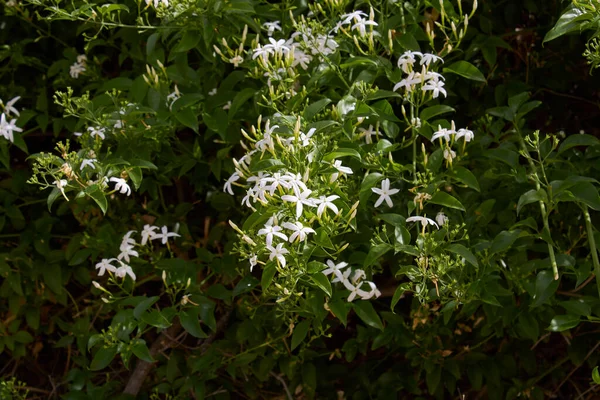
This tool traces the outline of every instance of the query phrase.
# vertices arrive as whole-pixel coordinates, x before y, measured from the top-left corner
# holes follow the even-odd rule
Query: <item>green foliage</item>
[[[385,1],[156,0],[111,2],[6,1],[1,11],[0,124],[0,238],[0,399],[60,397],[67,399],[134,397],[155,399],[304,397],[309,398],[514,398],[575,397],[571,385],[594,396],[599,384],[596,330],[600,317],[598,239],[600,140],[592,124],[577,126],[559,112],[597,116],[597,112],[564,105],[564,100],[595,104],[569,88],[566,76],[583,77],[585,70],[571,63],[582,47],[562,46],[569,33],[599,28],[596,2],[575,1],[561,16],[545,2]],[[600,59],[594,34],[585,54],[594,69]],[[596,90],[588,76],[578,90]]]

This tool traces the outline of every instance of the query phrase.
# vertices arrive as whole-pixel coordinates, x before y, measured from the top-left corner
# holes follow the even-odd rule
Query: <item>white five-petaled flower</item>
[[[435,219],[438,225],[440,226],[444,226],[448,221],[449,220],[447,216],[441,211],[436,215]]]
[[[357,22],[361,21],[365,18],[362,17],[368,17],[368,15],[364,12],[360,10],[356,11],[354,11],[351,13],[345,14],[341,16],[342,19],[341,24],[344,25],[350,24],[353,22],[351,21]]]
[[[372,136],[377,136],[377,132],[374,131],[374,129],[373,125],[369,125],[368,129],[363,128],[359,128],[359,131],[362,132],[360,136],[365,138],[365,140],[366,144],[370,144],[374,141],[372,141]]]
[[[234,172],[227,180],[224,186],[223,191],[229,193],[230,195],[234,195],[232,188],[232,183],[238,180],[239,180],[240,176],[238,172]]]
[[[273,260],[275,257],[281,265],[281,266],[285,267],[286,265],[286,260],[284,255],[290,253],[287,249],[283,247],[283,243],[279,243],[275,248],[267,245],[267,249],[271,252],[269,256],[269,260]]]
[[[442,58],[436,55],[429,53],[425,53],[424,55],[423,53],[420,63],[421,65],[426,64],[424,65],[428,66],[432,63],[436,63],[438,61],[444,62]]]
[[[282,224],[283,227],[294,232],[289,237],[290,244],[291,243],[295,242],[297,238],[300,241],[305,241],[309,233],[316,233],[313,229],[309,227],[304,227],[302,223],[298,221],[294,223],[286,222]]]
[[[98,136],[102,139],[105,139],[105,133],[104,135],[105,129],[106,128],[94,127],[89,127],[86,129],[90,132],[90,136],[93,137]]]
[[[4,114],[5,112],[8,117],[12,114],[16,114],[14,115],[20,116],[20,114],[18,110],[14,107],[14,105],[20,98],[20,96],[16,96],[9,101],[4,105]],[[3,103],[1,99],[0,100],[0,105],[4,104]]]
[[[145,224],[143,228],[141,235],[142,236],[141,245],[145,245],[149,241],[147,240],[152,240],[155,238],[156,234],[155,230],[160,229],[156,226],[152,226],[148,224]]]
[[[329,196],[321,196],[315,200],[315,203],[318,204],[317,215],[320,219],[321,216],[326,210],[328,208],[334,212],[337,215],[339,211],[337,207],[333,202],[334,200],[339,199],[339,196],[335,195]]]
[[[115,190],[119,191],[122,194],[126,194],[128,197],[131,193],[131,189],[130,186],[126,183],[125,179],[115,177],[111,177],[110,180],[111,182],[115,182]]]
[[[406,219],[406,222],[420,222],[424,229],[428,224],[436,226],[439,230],[439,227],[437,223],[433,220],[432,219],[420,216],[413,216]]]
[[[136,276],[131,267],[128,265],[119,260],[118,261],[120,262],[121,266],[117,268],[114,275],[120,278],[124,278],[128,274],[134,282],[136,280]]]
[[[258,231],[258,235],[265,235],[266,237],[265,241],[267,246],[272,246],[273,237],[276,236],[287,242],[288,238],[285,234],[280,231],[284,230],[279,226],[266,223],[264,227]]]
[[[462,128],[458,130],[455,136],[455,137],[457,140],[462,137],[464,137],[465,142],[470,142],[474,137],[474,133],[471,131],[467,129]]]
[[[275,30],[282,31],[279,20],[276,21],[263,23],[263,28],[264,26],[267,30],[267,34],[270,38],[272,36]]]
[[[90,168],[95,169],[95,167],[94,163],[97,162],[97,159],[83,159],[80,166],[80,170],[82,170],[87,166],[92,167]]]
[[[166,244],[169,237],[180,237],[180,235],[174,232],[168,232],[168,230],[167,226],[162,226],[161,231],[161,233],[158,233],[154,235],[155,236],[151,238],[152,240],[157,239],[162,239],[162,244]]]
[[[348,167],[342,166],[342,161],[340,160],[334,160],[332,164],[332,165],[338,172],[333,173],[330,178],[329,182],[331,183],[335,182],[338,178],[340,174],[344,174],[348,175],[353,174],[353,173],[352,169]]]
[[[434,99],[438,97],[441,92],[445,97],[447,97],[447,93],[445,89],[442,87],[446,84],[443,81],[439,80],[437,81],[429,80],[422,88],[423,91],[428,91],[428,90],[433,92],[433,97]]]
[[[455,130],[450,129],[442,128],[438,124],[438,131],[436,131],[433,135],[431,139],[432,142],[438,139],[439,138],[444,138],[446,142],[450,142],[450,136],[456,134]]]
[[[8,141],[14,142],[14,138],[13,131],[22,132],[22,129],[15,125],[17,119],[14,119],[7,121],[5,112],[0,115],[0,135],[5,137]]]
[[[53,183],[61,192],[67,201],[69,201],[69,200],[66,195],[64,189],[68,183],[68,181],[64,179],[59,180],[53,182]]]
[[[111,264],[111,262],[116,261],[118,260],[114,258],[110,258],[112,259],[102,259],[101,262],[96,264],[95,269],[99,270],[98,275],[99,276],[103,276],[107,270],[110,272],[114,273],[117,269],[116,267]]]
[[[407,77],[403,79],[399,82],[393,87],[393,91],[395,91],[401,88],[405,88],[407,92],[411,92],[416,84],[420,84],[422,80],[421,74],[420,73],[416,73],[412,70]]]
[[[284,201],[291,202],[296,204],[296,218],[299,219],[303,212],[303,204],[311,207],[316,207],[315,199],[310,197],[312,190],[307,189],[301,192],[295,188],[294,189],[295,195],[285,195],[280,198]]]
[[[352,26],[352,30],[358,30],[361,37],[364,37],[367,33],[367,25],[370,26],[378,26],[378,25],[375,21],[367,20],[361,20]]]
[[[237,68],[239,64],[243,63],[244,60],[242,56],[238,55],[229,60],[229,62],[233,64],[235,69],[236,68]]]
[[[390,180],[387,178],[381,182],[381,188],[372,188],[371,190],[375,193],[381,195],[378,199],[375,204],[375,208],[379,206],[385,201],[389,207],[393,207],[393,203],[390,196],[395,194],[399,192],[399,189],[390,189]]]
[[[456,153],[452,150],[448,148],[445,148],[443,154],[444,160],[445,158],[448,162],[452,162],[452,160],[456,157]]]
[[[316,128],[311,128],[306,134],[302,132],[300,132],[299,138],[301,142],[301,146],[304,147],[308,146],[310,144],[310,140],[311,138],[314,134],[316,130]]]
[[[423,54],[419,52],[406,51],[406,52],[402,54],[398,60],[398,67],[402,69],[403,72],[408,73],[410,72],[416,60],[415,56],[423,57]]]
[[[328,275],[333,274],[337,277],[341,276],[342,274],[341,270],[347,267],[349,265],[345,262],[341,262],[337,264],[332,260],[327,260],[327,264],[328,268],[322,271],[323,274],[327,276]]]
[[[69,73],[71,77],[77,79],[81,73],[85,72],[86,68],[84,64],[77,62],[73,64],[70,67]]]
[[[213,96],[217,94],[217,89],[216,87],[214,88],[208,92],[209,97],[210,96]]]

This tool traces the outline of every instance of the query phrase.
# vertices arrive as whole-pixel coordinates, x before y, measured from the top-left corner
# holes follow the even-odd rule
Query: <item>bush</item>
[[[558,19],[561,10],[536,1],[478,5],[477,1],[353,1],[171,0],[114,3],[11,1],[4,4],[1,86],[3,96],[0,147],[3,168],[0,275],[0,318],[1,391],[3,398],[274,398],[542,398],[554,396],[592,398],[599,388],[596,322],[600,321],[598,234],[600,139],[591,118],[598,115],[586,59],[595,68],[594,37],[587,48],[563,44],[580,41],[576,27],[596,29],[594,2],[575,2]]]

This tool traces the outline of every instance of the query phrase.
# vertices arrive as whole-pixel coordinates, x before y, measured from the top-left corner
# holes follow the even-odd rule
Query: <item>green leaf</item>
[[[361,183],[361,187],[359,197],[360,203],[364,205],[373,192],[371,189],[376,186],[379,181],[383,179],[383,175],[379,173],[371,173],[366,176]]]
[[[456,74],[465,78],[481,82],[486,82],[484,75],[472,64],[466,61],[458,61],[444,68],[442,71]]]
[[[179,42],[172,51],[175,52],[186,52],[196,47],[202,37],[199,31],[192,30],[184,30],[183,36]]]
[[[141,320],[149,325],[159,328],[163,329],[167,328],[171,326],[170,322],[167,319],[159,310],[154,309],[149,311],[142,314]]]
[[[541,201],[546,202],[548,201],[547,192],[543,189],[538,190],[532,189],[520,196],[517,206],[517,216],[524,205],[533,203]]]
[[[361,160],[361,156],[359,152],[357,150],[349,148],[340,148],[328,154],[323,157],[324,162],[325,161],[332,161],[339,158],[348,156]]]
[[[149,350],[144,340],[138,340],[132,347],[132,351],[135,356],[144,361],[151,363],[155,362],[155,361],[151,355]]]
[[[516,230],[514,231],[501,231],[494,239],[490,248],[490,253],[493,254],[503,252],[509,249],[517,238],[519,237],[521,230]]]
[[[401,298],[404,293],[408,290],[409,290],[412,284],[409,282],[405,282],[398,286],[395,291],[392,298],[391,305],[391,311],[395,313],[394,310],[395,307]]]
[[[97,189],[88,194],[96,203],[100,208],[102,210],[103,214],[106,214],[108,203],[105,194],[99,189]]]
[[[138,303],[134,309],[133,314],[135,318],[139,320],[143,313],[151,307],[159,298],[159,296],[154,296],[145,299]]]
[[[575,147],[584,146],[592,146],[600,144],[600,140],[599,140],[594,136],[587,134],[576,134],[568,137],[562,142],[558,149],[558,154],[560,154],[571,148]]]
[[[434,394],[441,381],[441,374],[442,370],[440,365],[434,365],[431,370],[426,371],[426,382],[428,391],[430,394]]]
[[[383,255],[394,248],[393,246],[387,243],[382,243],[377,245],[370,248],[369,252],[366,257],[363,264],[363,268],[366,268],[370,266],[375,264]]]
[[[384,328],[381,320],[375,309],[370,301],[364,301],[355,301],[352,305],[356,313],[362,321],[368,325],[377,329],[383,330]]]
[[[332,291],[331,284],[329,280],[323,273],[319,272],[309,276],[315,285],[325,292],[325,294],[329,297],[333,296],[332,295]]]
[[[303,342],[307,335],[312,321],[310,320],[304,320],[295,326],[292,336],[291,343],[291,350],[293,351],[299,344]]]
[[[132,181],[136,190],[140,187],[142,180],[143,176],[142,171],[140,167],[132,167],[134,168],[130,169],[128,173],[129,177]]]
[[[321,227],[316,230],[314,237],[313,237],[316,244],[324,248],[328,249],[335,250],[335,247],[332,242],[330,236],[326,231],[325,228]]]
[[[447,250],[453,253],[457,254],[462,257],[468,262],[475,267],[478,268],[478,262],[476,258],[470,250],[464,246],[460,244],[451,244],[445,248],[447,249]]]
[[[198,315],[198,310],[185,310],[180,312],[179,316],[180,320],[182,326],[188,333],[197,338],[205,338],[209,336],[201,329],[200,322]]]
[[[407,219],[403,216],[398,214],[389,213],[385,213],[387,214],[380,214],[376,215],[376,218],[380,219],[390,224],[395,227],[405,227],[406,225],[405,220]]]
[[[48,211],[52,212],[51,211],[51,207],[54,202],[61,194],[61,190],[56,187],[54,187],[48,197],[47,201]]]
[[[477,192],[481,192],[480,187],[477,179],[473,173],[467,169],[463,167],[457,166],[451,170],[447,171],[447,175],[455,179],[464,184],[468,187],[477,191]]]
[[[574,315],[567,314],[563,315],[558,315],[554,317],[551,321],[550,325],[547,329],[554,332],[561,332],[576,327],[580,322],[580,317]]]
[[[238,283],[233,290],[232,295],[234,297],[239,295],[250,291],[259,284],[259,281],[251,275],[245,275]]]
[[[592,311],[591,301],[587,301],[583,298],[580,299],[564,301],[557,303],[566,310],[568,314],[574,315],[585,316],[590,316]]]
[[[553,28],[547,32],[543,40],[543,44],[571,32],[579,31],[583,20],[589,18],[578,7],[573,4],[571,4],[563,13]]]
[[[29,332],[25,331],[17,331],[13,336],[13,338],[16,342],[26,344],[33,342],[34,338],[33,337]]]
[[[328,303],[329,308],[336,318],[337,317],[345,327],[347,324],[347,316],[349,311],[351,307],[350,303],[339,298]]]
[[[542,270],[537,274],[535,286],[535,291],[533,297],[533,301],[530,308],[534,308],[543,305],[556,291],[559,285],[560,280],[555,280],[553,273],[549,270]]]
[[[279,169],[285,166],[280,160],[276,159],[264,159],[259,161],[255,164],[253,164],[251,169],[255,172],[268,170],[271,169]]]
[[[600,376],[599,367],[597,366],[593,369],[592,374],[592,379],[596,384],[600,385]]]
[[[256,94],[256,89],[250,88],[245,88],[236,94],[232,102],[231,106],[229,110],[229,119],[233,118],[235,115],[244,104]]]
[[[465,212],[465,209],[461,202],[452,196],[445,192],[438,191],[427,201],[430,203],[439,205],[460,210]]]
[[[191,107],[187,107],[180,110],[175,114],[175,119],[183,125],[191,129],[198,134],[199,128],[198,118],[196,114]]]
[[[436,116],[451,112],[455,112],[455,109],[449,106],[443,105],[435,105],[427,108],[422,111],[420,115],[421,122],[427,121],[431,119]]]
[[[98,350],[94,356],[91,363],[90,368],[93,371],[97,371],[103,369],[109,365],[116,355],[118,350],[116,345],[111,347],[103,347]]]
[[[600,210],[600,197],[598,191],[594,185],[588,182],[580,182],[569,189],[577,201],[582,203],[595,210],[598,211]]]
[[[261,284],[263,291],[267,289],[270,285],[275,275],[276,271],[276,267],[274,262],[271,262],[266,265],[262,272],[261,283]]]
[[[331,99],[325,98],[320,100],[319,100],[309,105],[304,111],[303,115],[304,119],[309,120],[310,120],[315,116],[328,105],[331,103]]]

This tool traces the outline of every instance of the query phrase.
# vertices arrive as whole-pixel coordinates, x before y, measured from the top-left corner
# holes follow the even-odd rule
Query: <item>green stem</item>
[[[559,275],[558,270],[556,259],[552,245],[548,242],[548,247],[549,255],[554,276],[555,281],[559,279]],[[540,200],[539,203],[540,210],[542,217],[545,230],[550,234],[547,211],[546,210],[546,206],[544,202]],[[536,168],[532,160],[529,156],[525,156],[533,173],[536,177],[535,182],[536,190],[540,190],[541,186],[537,177]],[[514,123],[515,128],[518,134],[518,137],[521,148],[526,155],[528,152],[525,142],[519,129],[516,123]]]
[[[594,268],[594,273],[596,280],[599,296],[600,294],[600,264],[594,236],[593,232],[593,228],[590,215],[588,209],[587,205],[582,205],[585,220],[588,239],[590,249],[592,257]]]

